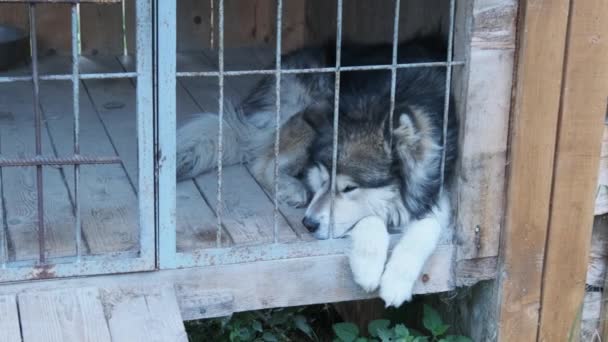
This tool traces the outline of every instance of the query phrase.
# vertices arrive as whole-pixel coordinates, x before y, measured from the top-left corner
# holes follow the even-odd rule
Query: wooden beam
[[[532,341],[536,339],[541,291],[542,265],[549,212],[556,130],[557,125],[569,5],[569,0],[559,0],[547,2],[529,0],[520,2],[519,25],[518,55],[511,123],[510,154],[505,220],[502,234],[498,277],[498,313],[497,336],[499,341]]]
[[[608,53],[608,3],[604,0],[571,1],[564,75],[555,159],[548,238],[544,264],[539,341],[557,341],[577,332],[576,322],[583,303],[586,273],[593,221],[594,203],[604,118],[606,114],[608,93],[608,64],[606,60]]]

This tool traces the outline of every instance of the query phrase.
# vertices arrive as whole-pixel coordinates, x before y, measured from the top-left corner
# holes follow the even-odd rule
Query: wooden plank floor
[[[136,251],[138,243],[137,210],[137,153],[134,80],[120,79],[116,80],[86,80],[81,83],[80,104],[81,154],[93,156],[118,156],[123,160],[121,165],[81,166],[80,195],[83,232],[82,253],[86,255]],[[240,165],[224,168],[224,203],[223,246],[263,244],[273,241],[273,203],[270,196],[259,186],[245,166]],[[0,263],[38,259],[39,252],[36,203],[35,168],[7,168],[0,171],[1,232],[0,241],[6,248],[6,258],[0,252]],[[177,250],[183,252],[215,246],[216,233],[217,175],[211,172],[190,181],[180,182],[177,187]],[[74,167],[43,167],[46,238],[46,254],[49,258],[75,255],[74,210]],[[26,82],[0,84],[0,156],[20,158],[34,155],[35,142],[31,84]],[[71,82],[55,82],[41,83],[41,107],[43,115],[42,142],[45,155],[66,156],[72,155],[73,129]],[[177,87],[178,127],[199,112],[217,112],[218,88],[216,78],[179,78]],[[282,207],[279,217],[279,242],[289,242],[312,239],[301,224],[303,210]],[[267,50],[238,50],[228,52],[226,68],[232,70],[259,68],[270,63],[272,56]],[[130,59],[106,56],[81,59],[81,70],[86,73],[126,71],[134,68]],[[216,70],[217,55],[205,53],[180,55],[178,59],[178,70]],[[226,85],[226,96],[234,101],[242,99],[258,80],[259,76],[228,78]],[[70,61],[68,57],[52,56],[40,59],[41,74],[69,73]],[[1,74],[27,74],[27,68]]]
[[[43,291],[30,291],[14,296],[8,295],[0,296],[0,342],[124,342],[188,341],[173,286],[164,286],[156,289],[147,288],[136,291],[123,292],[117,289],[111,292],[103,291],[91,287]]]

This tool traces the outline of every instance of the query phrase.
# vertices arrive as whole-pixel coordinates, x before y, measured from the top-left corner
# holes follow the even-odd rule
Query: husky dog
[[[455,112],[449,110],[446,141],[443,141],[445,90],[445,68],[399,68],[396,74],[394,115],[391,115],[391,70],[341,71],[338,128],[334,127],[334,73],[283,74],[281,78],[280,101],[280,121],[279,190],[276,195],[282,203],[297,207],[308,206],[302,223],[318,239],[349,236],[353,241],[349,260],[355,281],[364,289],[371,292],[380,287],[380,295],[388,306],[398,306],[411,299],[413,287],[425,263],[437,245],[442,230],[450,224],[450,206],[446,192],[440,194],[441,160],[445,148],[445,181],[450,181],[457,153],[457,124]],[[275,88],[275,78],[270,76],[263,79],[238,106],[226,101],[224,115],[223,164],[247,162],[256,179],[270,192],[274,192]],[[177,137],[177,167],[178,179],[190,178],[214,168],[218,161],[218,116],[206,112],[179,129]],[[437,38],[418,38],[398,45],[398,63],[443,61],[446,50]],[[325,47],[301,49],[282,57],[283,69],[317,68],[335,65],[335,45],[329,44]],[[363,46],[345,45],[342,50],[341,66],[391,64],[392,45]],[[388,263],[389,229],[403,232],[402,238],[395,247]],[[333,146],[336,131],[338,143],[336,177],[332,183]],[[332,223],[331,184],[335,185]]]

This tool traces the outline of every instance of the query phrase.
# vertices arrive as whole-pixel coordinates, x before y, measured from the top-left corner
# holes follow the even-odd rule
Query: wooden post
[[[604,0],[572,0],[570,9],[561,103],[553,177],[553,183],[547,245],[544,262],[539,341],[559,341],[578,332],[579,313],[582,308],[594,210],[594,197],[596,189],[604,117],[607,109],[608,89],[608,3]]]
[[[536,340],[539,315],[543,259],[549,214],[556,131],[558,118],[569,4],[569,0],[560,0],[543,2],[529,0],[520,2],[518,29],[519,34],[516,79],[514,85],[514,100],[512,109],[510,145],[510,157],[505,220],[502,233],[498,282],[498,315],[497,336],[499,341],[532,341]]]
[[[501,247],[501,260],[498,283],[498,302],[499,320],[497,336],[500,341],[566,341],[570,336],[578,340],[576,325],[578,314],[583,302],[586,270],[593,217],[593,207],[602,132],[608,92],[608,15],[608,3],[602,0],[568,0],[541,2],[529,0],[522,2],[519,23],[519,56],[512,115],[510,164],[507,209]]]

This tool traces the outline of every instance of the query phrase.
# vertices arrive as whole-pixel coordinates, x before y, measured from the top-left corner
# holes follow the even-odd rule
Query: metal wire
[[[443,139],[443,143],[440,174],[440,194],[443,194],[444,190],[445,174],[445,168],[447,145],[448,124],[450,103],[451,87],[452,62],[453,54],[453,39],[455,16],[455,0],[450,0],[449,29],[448,43],[446,75],[443,122],[443,130],[442,135]]]
[[[390,101],[389,124],[389,146],[392,146],[393,130],[393,122],[395,106],[396,88],[396,82],[398,59],[398,46],[399,28],[400,6],[400,0],[396,0],[395,3],[394,16],[393,39],[392,61],[391,76],[391,86]]]
[[[36,33],[36,5],[30,2],[29,7],[30,43],[31,44],[33,95],[34,118],[35,124],[35,150],[36,156],[41,156],[42,152],[41,135],[42,137],[41,129],[42,121],[40,108],[39,87],[38,57]],[[45,248],[45,232],[44,215],[43,192],[43,182],[42,165],[36,165],[36,172],[37,208],[38,229],[39,263],[46,263]]]
[[[330,208],[330,215],[329,238],[334,239],[335,209],[336,183],[337,169],[338,143],[339,106],[340,96],[340,82],[341,62],[342,28],[343,0],[337,0],[336,33],[336,55],[335,78],[334,101],[333,126],[333,137],[332,160],[331,185],[330,194],[331,203]]]
[[[223,126],[224,104],[224,0],[219,0],[219,7],[218,9],[219,15],[218,19],[219,23],[219,35],[218,39],[219,51],[218,61],[219,97],[219,116],[218,139],[218,169],[217,192],[217,221],[216,244],[220,249],[222,236],[221,236],[223,220],[223,206],[222,195],[223,191],[222,187],[223,177]]]
[[[80,94],[79,73],[79,60],[80,58],[78,36],[79,26],[79,5],[75,3],[71,5],[71,26],[72,48],[72,76],[73,98],[73,133],[74,155],[79,157],[80,151],[80,105],[79,98]],[[75,219],[74,224],[77,262],[80,262],[81,254],[82,228],[80,211],[80,164],[76,163],[74,166],[74,201],[75,205],[74,212]]]
[[[123,161],[118,156],[102,157],[76,156],[68,157],[64,157],[44,156],[39,156],[14,159],[10,158],[0,157],[0,167],[15,167],[38,166],[47,166],[52,165],[56,166],[86,164],[119,164]]]
[[[340,71],[361,71],[384,70],[411,68],[434,67],[445,67],[449,64],[445,62],[424,62],[422,63],[405,63],[399,64],[354,66],[344,66],[340,67]],[[334,73],[338,70],[334,67],[326,67],[322,68],[282,69],[281,74],[296,74],[319,73]],[[224,71],[223,75],[226,76],[263,75],[273,75],[277,73],[275,69],[248,70]],[[218,77],[220,72],[208,71],[203,71],[199,72],[195,71],[193,72],[177,72],[177,77]],[[464,61],[455,61],[451,62],[451,66],[465,65]]]
[[[281,69],[282,21],[282,7],[283,5],[282,0],[277,0],[276,33],[275,70],[275,104],[276,108],[275,123],[275,141],[274,152],[275,156],[274,171],[274,199],[273,222],[273,239],[274,243],[278,243],[278,232],[279,210],[278,194],[279,188],[279,171],[280,137],[281,105],[281,101],[280,97],[281,91]]]
[[[103,73],[83,74],[79,74],[79,80],[105,79],[115,79],[136,78],[139,76],[137,72],[117,72],[115,73]],[[53,74],[51,75],[39,75],[37,79],[44,81],[68,81],[72,80],[73,74]],[[33,81],[33,76],[4,76],[0,78],[0,83],[25,82]]]

